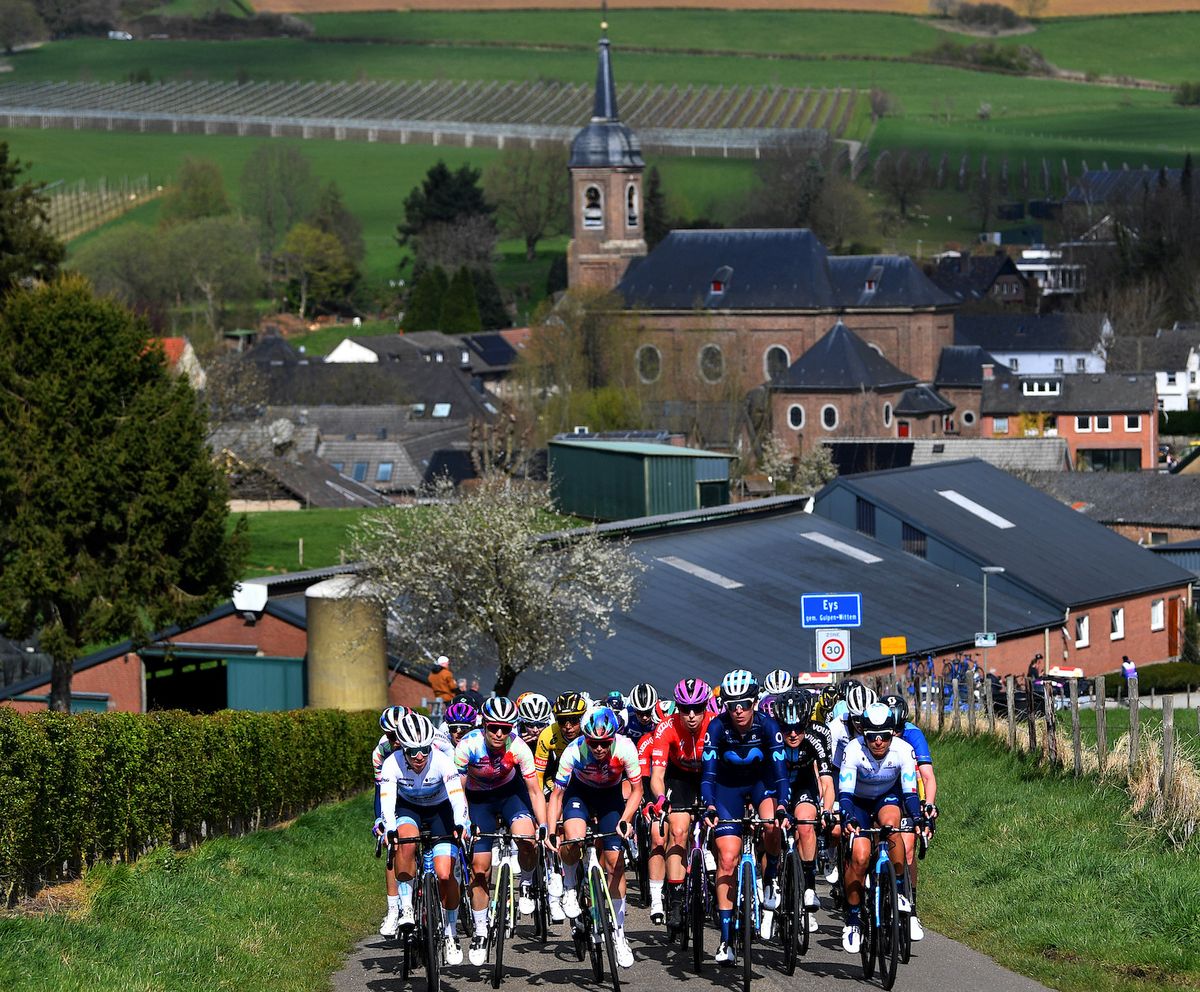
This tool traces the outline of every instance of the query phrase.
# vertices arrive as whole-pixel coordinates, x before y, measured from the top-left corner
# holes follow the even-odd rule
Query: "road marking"
[[[657,561],[680,570],[725,589],[735,589],[743,587],[743,583],[741,583],[681,558],[673,556],[655,558]]]
[[[875,564],[884,559],[817,531],[803,532],[801,537],[852,558],[865,564]]]
[[[1000,529],[1009,529],[1015,527],[1014,523],[995,513],[987,508],[954,490],[942,490],[937,493],[945,499]]]

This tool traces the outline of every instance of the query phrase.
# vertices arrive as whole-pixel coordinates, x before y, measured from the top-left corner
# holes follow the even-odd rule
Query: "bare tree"
[[[401,640],[433,643],[496,668],[494,691],[505,695],[522,671],[564,667],[576,656],[590,657],[596,638],[612,635],[612,617],[631,608],[636,599],[636,579],[644,567],[629,551],[627,541],[604,539],[592,531],[558,541],[539,540],[555,508],[547,488],[519,485],[499,476],[488,476],[472,492],[455,501],[448,481],[435,487],[434,500],[418,515],[397,506],[366,517],[353,539],[352,554],[362,562],[361,587],[389,611],[389,635]]]
[[[536,148],[509,148],[485,173],[484,184],[489,200],[496,205],[496,217],[501,233],[506,236],[521,238],[525,244],[527,260],[533,261],[536,256],[536,246],[541,239],[563,233],[569,226],[569,188],[567,167],[568,159],[565,145],[549,145]]]
[[[453,221],[430,223],[413,237],[417,256],[422,266],[429,268],[439,266],[452,273],[465,266],[469,269],[491,269],[497,235],[495,225],[489,215],[468,215]]]

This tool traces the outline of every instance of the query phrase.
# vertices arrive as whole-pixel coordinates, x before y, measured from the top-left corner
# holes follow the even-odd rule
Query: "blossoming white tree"
[[[495,692],[505,695],[523,670],[565,666],[574,656],[589,657],[598,638],[612,635],[613,615],[629,609],[636,599],[637,575],[645,568],[630,552],[627,540],[605,538],[593,532],[547,537],[543,533],[559,525],[548,489],[494,476],[456,499],[448,483],[435,487],[434,500],[418,512],[399,506],[367,516],[353,537],[352,552],[361,563],[360,583],[370,596],[381,599],[389,614],[389,635],[405,642],[437,645],[440,650],[496,666]]]

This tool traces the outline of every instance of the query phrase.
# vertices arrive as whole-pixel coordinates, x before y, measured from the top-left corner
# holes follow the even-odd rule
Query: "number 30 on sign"
[[[849,638],[849,630],[823,628],[816,631],[817,670],[821,672],[841,672],[850,671],[851,661]]]

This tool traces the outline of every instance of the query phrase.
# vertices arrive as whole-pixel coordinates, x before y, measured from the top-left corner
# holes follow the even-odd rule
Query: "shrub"
[[[974,68],[1026,74],[1049,72],[1049,65],[1039,51],[1031,46],[1010,47],[990,42],[963,44],[947,38],[931,49],[916,53],[917,57],[940,63],[969,66]]]
[[[1183,106],[1191,106],[1200,105],[1200,81],[1184,81],[1179,84],[1174,91],[1173,98],[1174,102]]]
[[[269,713],[235,711],[199,716],[178,712],[89,714],[21,713],[0,706],[0,890],[6,902],[38,889],[43,882],[76,873],[97,859],[133,860],[158,845],[190,846],[213,834],[236,834],[286,820],[321,803],[346,797],[371,783],[370,754],[378,736],[375,714],[317,710]]]
[[[1184,661],[1151,665],[1137,670],[1139,695],[1145,696],[1153,689],[1157,694],[1184,691],[1190,686],[1194,688],[1200,687],[1200,664],[1192,664]],[[1115,698],[1118,686],[1122,686],[1122,697],[1124,679],[1119,674],[1107,677],[1105,687],[1106,697]]]

